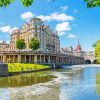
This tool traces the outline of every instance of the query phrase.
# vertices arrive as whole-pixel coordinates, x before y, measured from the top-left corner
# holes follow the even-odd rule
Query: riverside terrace
[[[60,54],[56,53],[46,53],[32,52],[31,51],[29,52],[30,51],[26,52],[28,51],[22,52],[24,51],[16,52],[12,52],[9,51],[5,52],[0,52],[0,63],[21,63],[19,62],[26,63],[41,63],[48,64],[46,63],[52,64],[50,63],[61,64],[84,64],[85,62],[84,58],[83,57],[73,56],[65,54],[59,53]]]

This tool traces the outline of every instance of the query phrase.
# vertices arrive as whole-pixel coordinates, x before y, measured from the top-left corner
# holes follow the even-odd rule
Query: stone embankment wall
[[[0,76],[8,75],[8,65],[6,64],[0,64]]]

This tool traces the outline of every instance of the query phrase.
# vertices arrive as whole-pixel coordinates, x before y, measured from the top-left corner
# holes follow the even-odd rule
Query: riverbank
[[[51,65],[47,64],[36,64],[22,63],[9,63],[7,64],[0,64],[0,76],[6,76],[14,74],[22,73],[26,73],[33,72],[41,71],[49,69],[51,69]]]

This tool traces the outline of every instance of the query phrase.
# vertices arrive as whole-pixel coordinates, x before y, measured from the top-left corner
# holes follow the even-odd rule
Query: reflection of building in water
[[[84,77],[83,74],[84,69],[80,68],[79,69],[73,70],[74,71],[69,74],[68,75],[67,84],[71,85],[72,84],[75,82],[77,82],[79,85],[81,83],[81,79],[82,81]]]
[[[11,87],[17,87],[24,86],[28,86],[38,83],[43,83],[49,81],[53,78],[55,77],[51,75],[47,75],[43,72],[37,72],[39,73],[35,73],[25,74],[13,76],[4,78],[1,78],[0,87],[4,86]]]
[[[68,86],[69,85],[73,84],[73,79],[74,73],[71,72],[67,74],[68,78],[67,81]]]
[[[97,73],[96,76],[96,88],[97,94],[99,94],[100,96],[100,73]]]
[[[76,77],[77,83],[80,84],[81,82],[82,79],[83,81],[83,70],[85,69],[81,68],[77,70],[75,74],[77,75],[75,75]]]

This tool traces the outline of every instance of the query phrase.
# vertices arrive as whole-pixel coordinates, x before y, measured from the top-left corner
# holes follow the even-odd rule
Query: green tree
[[[92,44],[92,48],[93,46],[95,49],[97,42],[96,42]]]
[[[87,7],[91,8],[92,7],[99,7],[100,5],[100,0],[83,0],[87,3]]]
[[[91,8],[92,7],[96,7],[100,6],[100,0],[83,0],[87,3],[87,7]],[[9,5],[15,1],[16,0],[0,0],[0,7],[5,7]],[[28,7],[28,6],[32,5],[35,0],[19,0],[22,4],[24,7]],[[54,1],[56,0],[52,0],[50,1]]]
[[[18,39],[16,42],[16,46],[19,50],[24,49],[25,49],[25,43],[24,39]]]
[[[38,49],[40,44],[39,41],[33,38],[32,38],[30,43],[29,44],[29,48],[33,50],[37,50]]]
[[[5,7],[9,5],[15,1],[16,0],[0,0],[0,7]],[[28,6],[32,5],[35,0],[19,0],[22,4],[24,7],[28,7]],[[50,0],[53,1],[55,0]]]
[[[94,46],[95,50],[95,55],[97,59],[97,62],[100,63],[100,39],[98,42],[97,40],[95,47]]]

